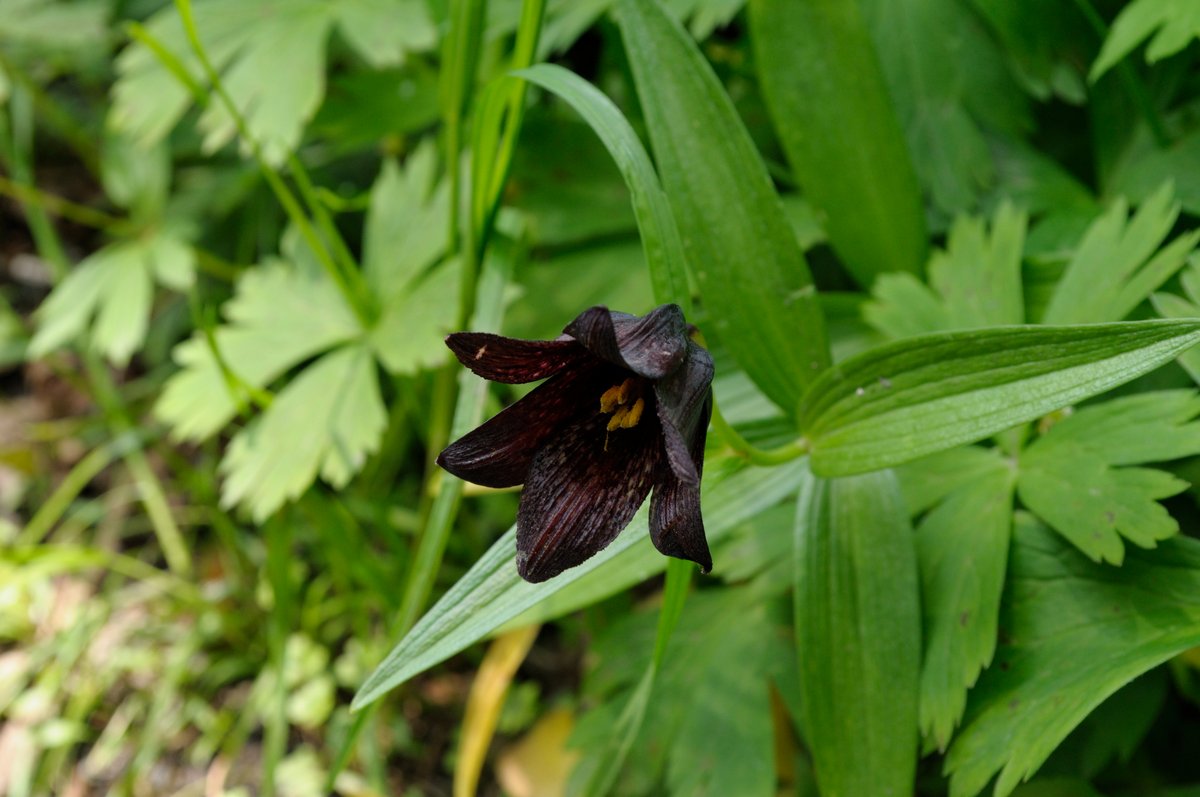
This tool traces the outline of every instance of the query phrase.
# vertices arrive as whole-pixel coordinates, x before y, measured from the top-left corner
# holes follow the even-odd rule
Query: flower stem
[[[806,455],[809,449],[808,439],[802,438],[774,449],[759,449],[748,441],[725,420],[714,400],[711,423],[714,431],[724,444],[736,454],[755,465],[768,466],[776,466]]]

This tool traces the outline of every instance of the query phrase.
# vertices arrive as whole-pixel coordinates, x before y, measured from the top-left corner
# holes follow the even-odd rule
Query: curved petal
[[[699,478],[703,467],[703,458],[708,419],[711,412],[711,395],[704,401],[700,414],[703,420],[692,427],[688,449],[689,458],[695,463],[696,481],[690,484],[676,474],[674,467],[662,468],[661,480],[655,487],[650,510],[650,533],[653,544],[662,554],[692,561],[698,564],[704,574],[711,570],[712,562],[701,515]]]
[[[597,412],[599,395],[619,377],[618,370],[601,362],[593,366],[561,372],[482,425],[448,446],[437,458],[437,464],[461,479],[488,487],[508,487],[523,483],[536,453],[558,430],[574,419],[591,416]]]
[[[528,383],[547,378],[587,358],[589,353],[577,342],[566,338],[550,341],[516,339],[489,333],[463,332],[448,335],[444,341],[461,363],[476,374],[490,381],[512,384]]]
[[[517,529],[517,564],[520,575],[530,582],[544,581],[588,559],[610,544],[629,522],[650,491],[660,466],[659,432],[657,419],[649,412],[635,428],[605,432],[609,416],[598,413],[565,428],[537,452],[519,505]]]
[[[581,314],[565,328],[564,332],[574,338],[594,355],[650,379],[660,379],[675,371],[686,355],[688,344],[687,326],[680,308],[674,304],[664,304],[642,317],[611,311],[602,306],[592,307]]]
[[[675,477],[686,484],[698,486],[703,456],[704,442],[712,407],[712,383],[714,371],[712,358],[705,349],[689,341],[685,360],[681,366],[667,377],[655,383],[654,389],[657,399],[657,411],[662,427],[667,460]],[[699,434],[699,448],[696,452],[692,443]]]

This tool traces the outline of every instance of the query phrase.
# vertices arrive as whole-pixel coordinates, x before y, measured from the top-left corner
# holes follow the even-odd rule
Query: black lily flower
[[[693,561],[706,573],[712,565],[701,517],[699,489],[705,441],[712,405],[713,364],[708,352],[690,340],[689,330],[679,306],[667,303],[642,318],[593,306],[567,325],[558,340],[528,341],[484,333],[454,333],[446,343],[464,365],[487,380],[513,384],[547,379],[525,397],[442,451],[437,464],[464,480],[495,488],[524,484],[517,520],[517,564],[520,575],[530,582],[541,582],[585,561],[610,544],[630,520],[653,487],[649,529],[654,546],[664,554]]]

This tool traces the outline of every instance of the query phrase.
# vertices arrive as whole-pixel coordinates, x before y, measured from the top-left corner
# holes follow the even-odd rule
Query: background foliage
[[[1200,551],[1194,484],[1200,447],[1200,134],[1197,13],[1190,0],[803,0],[0,0],[0,525],[0,790],[14,795],[66,794],[956,795],[1200,795],[1194,747],[1200,736]],[[543,585],[521,582],[512,563],[516,494],[467,487],[431,465],[442,446],[520,395],[461,373],[440,340],[455,328],[546,338],[594,303],[639,313],[668,300],[684,306],[716,358],[718,408],[704,466],[704,517],[716,564],[709,578],[652,550],[644,511],[602,555]]]

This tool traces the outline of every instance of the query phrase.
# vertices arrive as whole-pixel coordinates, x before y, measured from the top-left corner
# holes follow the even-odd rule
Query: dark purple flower
[[[527,341],[485,333],[455,333],[446,342],[462,363],[484,379],[511,384],[547,380],[529,394],[447,448],[437,457],[439,465],[464,480],[495,488],[524,484],[517,520],[517,564],[520,575],[530,582],[544,581],[598,553],[615,539],[653,488],[649,522],[652,541],[661,553],[695,562],[707,573],[712,564],[701,518],[699,488],[706,434],[712,407],[713,364],[709,353],[692,341],[680,307],[668,303],[641,318],[593,306],[565,327],[563,335],[552,341]]]

